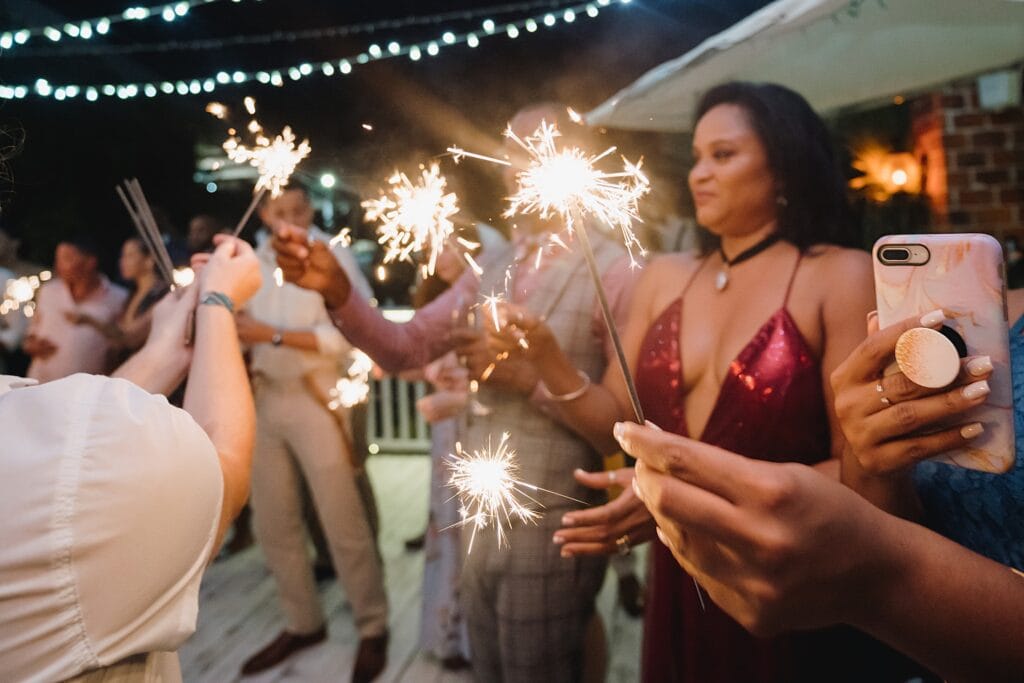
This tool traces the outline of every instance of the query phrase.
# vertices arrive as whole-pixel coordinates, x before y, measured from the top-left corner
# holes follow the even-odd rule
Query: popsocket
[[[923,387],[936,389],[946,387],[954,381],[960,370],[960,354],[956,345],[942,332],[928,328],[914,328],[903,333],[898,339],[895,350],[896,361],[901,372],[914,383]],[[955,335],[955,330],[948,330]]]

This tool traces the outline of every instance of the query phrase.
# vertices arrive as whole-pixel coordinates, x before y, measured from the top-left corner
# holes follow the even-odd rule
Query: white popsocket
[[[903,333],[898,339],[895,350],[897,365],[906,377],[919,386],[936,389],[946,387],[955,380],[960,370],[960,356],[953,342],[940,332],[929,328],[914,328]]]

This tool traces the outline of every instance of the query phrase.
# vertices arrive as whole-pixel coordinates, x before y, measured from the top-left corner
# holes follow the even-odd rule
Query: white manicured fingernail
[[[990,372],[993,370],[993,365],[989,356],[981,356],[970,360],[966,365],[969,374],[976,376],[980,376]]]
[[[634,492],[638,498],[642,501],[643,499],[643,495],[640,488],[637,480],[635,476],[632,480],[632,487]]]
[[[649,420],[645,420],[645,425],[648,427],[657,431],[663,431],[659,426]]]
[[[565,543],[565,541],[564,537],[557,535],[553,537],[553,543],[557,545],[561,545]]]
[[[621,422],[616,422],[613,427],[613,435],[616,440],[625,448],[624,438],[625,436],[625,423]]]
[[[962,392],[963,397],[969,400],[972,400],[986,395],[990,393],[990,387],[987,381],[981,380],[982,381],[975,382],[963,387]]]
[[[961,428],[960,433],[963,438],[969,440],[975,438],[984,432],[984,426],[980,423],[972,423]]]
[[[920,318],[920,324],[924,327],[937,327],[944,321],[945,317],[944,313],[942,309],[937,309],[928,313],[927,313]]]
[[[673,547],[669,540],[660,527],[656,527],[656,533],[661,543],[671,550]]]

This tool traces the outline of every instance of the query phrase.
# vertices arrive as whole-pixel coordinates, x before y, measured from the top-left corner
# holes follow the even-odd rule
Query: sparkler
[[[516,519],[526,523],[535,523],[541,516],[530,504],[544,508],[543,504],[525,491],[546,493],[586,505],[586,502],[521,481],[516,478],[518,466],[515,460],[516,453],[509,445],[510,434],[505,431],[495,449],[489,437],[486,449],[466,453],[460,442],[456,442],[456,453],[449,454],[451,475],[448,485],[454,489],[460,500],[460,526],[469,525],[473,528],[467,552],[471,552],[477,532],[491,525],[495,528],[499,546],[508,545],[504,529]]]
[[[526,168],[517,172],[518,189],[509,199],[509,206],[503,216],[534,213],[545,219],[556,215],[561,218],[569,235],[577,234],[598,296],[607,330],[613,343],[637,421],[644,424],[643,412],[601,280],[583,218],[590,216],[620,233],[633,267],[638,266],[634,249],[643,257],[646,253],[632,229],[633,222],[639,220],[637,201],[650,190],[650,182],[641,170],[641,162],[634,164],[623,158],[623,170],[616,172],[604,172],[595,165],[617,150],[614,146],[597,155],[589,155],[577,147],[560,147],[555,143],[560,134],[556,126],[543,121],[532,135],[521,138],[508,126],[504,135],[528,153],[529,161]],[[512,162],[469,152],[457,147],[448,147],[457,163],[464,156],[509,166]]]
[[[254,117],[247,126],[247,130],[255,136],[254,144],[250,147],[242,142],[233,129],[229,132],[229,136],[222,146],[230,160],[236,163],[247,163],[256,168],[259,175],[254,191],[254,197],[236,227],[233,234],[237,237],[268,189],[273,197],[279,196],[298,164],[312,151],[307,138],[296,145],[296,138],[289,125],[285,126],[280,134],[272,138],[266,136],[261,125]],[[244,100],[244,106],[249,114],[255,116],[255,100],[247,96]],[[223,119],[223,109],[217,109],[215,115]]]
[[[137,179],[128,179],[123,181],[122,185],[115,187],[116,192],[124,205],[140,237],[152,255],[163,280],[171,286],[175,286],[174,267],[150,206]]]
[[[366,402],[369,396],[369,376],[374,364],[367,354],[358,349],[353,349],[350,353],[350,366],[346,377],[340,378],[336,383],[335,387],[330,390],[330,400],[327,407],[333,410],[342,407],[351,407]]]
[[[412,253],[429,251],[427,272],[432,275],[435,270],[437,257],[448,239],[454,232],[454,225],[450,217],[459,212],[455,193],[446,192],[447,182],[444,176],[440,174],[438,164],[433,162],[428,169],[422,166],[418,182],[414,183],[406,174],[396,171],[388,180],[389,190],[380,194],[379,198],[364,201],[362,205],[366,210],[366,220],[381,222],[378,228],[379,243],[385,246],[384,264],[399,260],[412,261]]]

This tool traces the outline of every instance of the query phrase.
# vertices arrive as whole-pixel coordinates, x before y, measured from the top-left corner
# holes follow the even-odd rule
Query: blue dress
[[[926,525],[935,531],[978,553],[1019,570],[1024,570],[1024,315],[1012,327],[1009,340],[1014,401],[1014,422],[1016,438],[1016,460],[1013,468],[1004,475],[991,474],[935,462],[922,462],[914,470],[914,484],[924,508]]]

